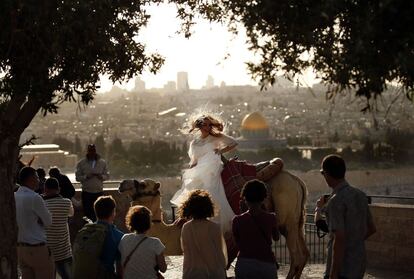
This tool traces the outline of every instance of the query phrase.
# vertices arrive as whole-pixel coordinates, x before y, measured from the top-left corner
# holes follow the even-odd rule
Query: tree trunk
[[[0,279],[17,279],[17,253],[16,249],[17,239],[17,229],[14,194],[14,180],[19,149],[18,146],[19,139],[14,137],[9,136],[0,139]]]

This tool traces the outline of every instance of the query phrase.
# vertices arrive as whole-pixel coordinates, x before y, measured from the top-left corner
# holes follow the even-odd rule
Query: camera
[[[323,200],[325,204],[329,201],[331,195],[329,194],[324,194],[323,196]]]

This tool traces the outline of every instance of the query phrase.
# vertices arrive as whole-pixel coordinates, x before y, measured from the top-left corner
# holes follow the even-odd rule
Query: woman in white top
[[[196,189],[202,189],[207,191],[211,196],[218,210],[218,215],[211,220],[219,224],[223,232],[227,232],[231,230],[231,224],[234,213],[227,200],[221,178],[221,173],[223,166],[220,155],[233,149],[237,146],[237,142],[233,138],[222,133],[224,127],[223,123],[218,120],[214,117],[210,115],[202,115],[192,122],[191,128],[189,132],[199,132],[197,137],[191,141],[189,149],[190,163],[190,168],[185,170],[182,177],[183,181],[182,187],[173,197],[171,202],[177,206],[181,206],[188,196],[189,192]]]
[[[128,228],[132,233],[126,234],[123,236],[118,247],[121,254],[121,262],[123,270],[123,279],[158,279],[158,271],[165,272],[167,268],[164,255],[165,246],[163,244],[158,238],[146,236],[146,232],[150,229],[151,223],[151,211],[147,208],[143,206],[134,206],[129,209],[126,218],[126,224]]]

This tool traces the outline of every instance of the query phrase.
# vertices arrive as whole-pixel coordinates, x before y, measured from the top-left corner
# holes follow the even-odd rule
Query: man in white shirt
[[[94,210],[94,203],[99,197],[103,195],[103,181],[108,180],[109,174],[105,160],[103,160],[97,152],[96,148],[94,144],[89,144],[87,148],[87,152],[86,156],[77,163],[75,175],[77,181],[81,182],[82,188],[81,198],[83,207],[84,215],[93,221],[96,221],[96,218]]]
[[[39,178],[35,169],[31,167],[23,167],[19,173],[19,180],[22,184],[15,193],[16,215],[18,230],[18,241],[17,246],[18,260],[22,275],[22,279],[28,278],[41,279],[55,279],[55,270],[53,257],[46,245],[47,240],[46,236],[45,227],[52,225],[52,217],[45,205],[41,196],[33,191],[38,188]]]

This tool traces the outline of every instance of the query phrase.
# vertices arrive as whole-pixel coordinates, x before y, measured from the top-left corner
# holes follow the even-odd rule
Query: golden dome
[[[241,129],[246,130],[265,130],[269,129],[269,127],[265,118],[258,112],[252,112],[254,113],[248,114],[243,118],[241,125]]]

